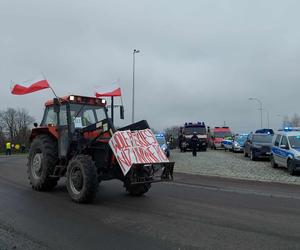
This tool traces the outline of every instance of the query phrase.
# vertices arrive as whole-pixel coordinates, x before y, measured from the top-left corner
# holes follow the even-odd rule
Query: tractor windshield
[[[98,122],[102,120],[107,118],[106,112],[104,107],[82,104],[70,104],[70,109],[71,121],[73,121],[75,128],[80,128],[85,127]]]

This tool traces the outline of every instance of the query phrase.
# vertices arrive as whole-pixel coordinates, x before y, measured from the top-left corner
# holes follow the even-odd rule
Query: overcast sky
[[[138,0],[134,1],[66,0],[0,0],[0,109],[11,107],[24,107],[39,121],[42,117],[44,101],[53,97],[50,89],[23,96],[14,96],[10,94],[10,81],[21,82],[44,72],[52,86],[60,96],[71,94],[93,95],[95,85],[107,85],[118,80],[122,90],[126,118],[124,122],[117,121],[119,125],[131,123],[132,89],[132,49],[140,49],[140,53],[136,55],[136,120],[146,119],[153,128],[160,129],[174,125],[180,125],[187,121],[204,121],[211,126],[222,126],[224,121],[237,132],[247,132],[260,126],[259,102],[247,100],[250,96],[262,100],[264,110],[263,123],[267,127],[267,111],[269,112],[270,126],[278,129],[282,119],[279,115],[292,115],[299,112],[300,94],[300,27],[300,1],[250,0],[160,1]]]

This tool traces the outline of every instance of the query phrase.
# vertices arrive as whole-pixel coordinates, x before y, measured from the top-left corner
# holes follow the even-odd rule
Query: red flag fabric
[[[112,86],[108,87],[97,87],[97,89],[95,93],[95,96],[98,97],[106,97],[121,96],[121,88],[116,86]]]
[[[49,88],[51,87],[46,79],[39,79],[29,83],[17,84],[15,84],[12,86],[11,93],[15,95],[23,95],[27,94],[44,89]]]

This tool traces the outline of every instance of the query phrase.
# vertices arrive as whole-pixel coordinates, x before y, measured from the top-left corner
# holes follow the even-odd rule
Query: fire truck
[[[186,122],[182,128],[181,126],[179,137],[179,146],[181,150],[185,152],[186,150],[191,149],[192,149],[191,137],[195,134],[197,135],[198,139],[197,146],[197,150],[201,150],[206,151],[207,149],[208,142],[207,135],[207,131],[206,126],[204,122],[200,122],[194,123],[190,122]]]

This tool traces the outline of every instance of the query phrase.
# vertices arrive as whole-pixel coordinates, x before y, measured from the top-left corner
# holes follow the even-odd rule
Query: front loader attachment
[[[168,163],[157,163],[149,165],[143,164],[133,164],[130,170],[127,174],[126,176],[129,180],[131,184],[131,185],[147,183],[160,182],[164,182],[173,181],[173,176],[174,162],[170,162]],[[143,174],[146,172],[148,174]]]

